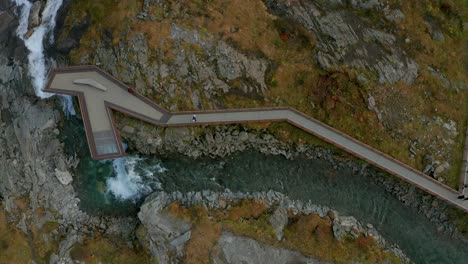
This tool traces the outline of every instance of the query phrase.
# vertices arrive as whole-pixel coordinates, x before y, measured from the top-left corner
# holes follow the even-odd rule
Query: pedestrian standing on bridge
[[[197,118],[195,114],[192,116],[192,122],[196,122],[197,120]]]
[[[464,184],[462,188],[461,195],[457,197],[459,198],[457,199],[462,199],[466,200],[468,199],[468,195],[465,195],[465,192],[468,188],[468,184]]]
[[[464,200],[468,200],[468,195],[466,193],[468,189],[468,184],[464,184],[464,189],[463,187],[462,193],[464,196]]]

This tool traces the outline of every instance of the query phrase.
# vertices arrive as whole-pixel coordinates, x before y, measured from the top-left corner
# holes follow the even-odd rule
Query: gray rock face
[[[234,235],[230,233],[223,232],[214,251],[215,251],[212,261],[216,264],[226,264],[269,263],[273,264],[296,263],[306,263],[310,264],[319,263],[326,263],[314,259],[305,257],[298,252],[280,248],[277,248],[260,243],[252,239]]]
[[[159,263],[178,263],[183,256],[183,250],[185,243],[191,238],[191,224],[180,219],[176,218],[163,210],[170,202],[170,200],[166,193],[155,193],[147,198],[145,203],[141,208],[138,217],[146,231],[146,237],[139,237],[140,239],[147,247],[151,251],[152,255],[157,257]]]
[[[427,69],[433,76],[440,80],[441,83],[443,87],[453,89],[458,91],[459,90],[468,90],[468,84],[464,83],[465,82],[453,80],[451,81],[441,72],[440,71],[429,66]]]
[[[122,128],[128,126],[125,130],[121,129],[122,135],[128,142],[130,147],[138,150],[139,152],[147,154],[164,154],[177,152],[190,157],[197,158],[202,156],[221,157],[227,156],[237,151],[242,151],[252,147],[261,152],[276,155],[282,155],[287,158],[291,158],[302,153],[308,156],[316,156],[319,152],[324,155],[328,156],[332,152],[327,150],[319,151],[313,146],[306,146],[302,145],[297,147],[290,146],[278,140],[269,134],[261,135],[257,133],[251,133],[239,127],[233,126],[228,126],[206,127],[201,135],[192,133],[190,129],[181,127],[158,130],[154,129],[136,132],[136,136],[129,131],[136,131],[142,128],[130,127],[124,120],[118,123]],[[191,145],[186,143],[191,141]]]
[[[1,7],[0,9],[0,41],[2,41],[2,39],[7,37],[9,35],[8,31],[12,31],[12,24],[16,22],[13,17],[9,12],[1,10]],[[1,74],[1,69],[0,72]]]
[[[38,101],[24,94],[21,86],[27,89],[32,89],[21,66],[16,65],[11,69],[16,81],[11,81],[5,84],[0,84],[0,107],[2,114],[2,122],[0,126],[0,181],[0,192],[7,197],[13,198],[27,195],[30,199],[32,208],[44,207],[54,210],[61,216],[60,223],[66,225],[70,224],[78,227],[87,221],[91,225],[92,221],[86,214],[80,211],[77,205],[79,201],[75,196],[74,190],[70,184],[71,176],[69,170],[76,162],[73,158],[64,156],[63,146],[57,138],[58,132],[57,127],[61,114],[43,101]]]
[[[125,82],[131,84],[135,83],[138,91],[149,96],[153,94],[161,94],[165,104],[177,97],[191,97],[194,108],[201,109],[201,99],[205,97],[216,103],[216,96],[226,93],[234,89],[239,89],[241,93],[250,93],[256,95],[263,95],[267,88],[265,81],[269,62],[265,59],[244,55],[225,42],[220,40],[213,36],[201,36],[198,31],[188,29],[173,25],[171,29],[170,36],[173,42],[173,51],[174,56],[169,62],[163,58],[167,55],[162,51],[153,51],[149,49],[146,38],[142,35],[136,35],[127,42],[122,42],[116,47],[104,41],[96,48],[96,53],[100,66]],[[83,63],[91,62],[91,57],[83,57]],[[174,104],[169,107],[173,109],[178,106]]]
[[[0,11],[3,11],[9,9],[12,5],[13,7],[13,5],[12,1],[8,0],[0,0]]]
[[[8,64],[8,60],[6,57],[0,56],[0,84],[2,83],[6,83],[12,81],[14,77],[13,72],[13,66],[9,66]],[[0,22],[1,24],[1,20]]]
[[[384,14],[386,19],[395,23],[399,23],[402,22],[405,17],[401,10],[397,9],[393,10],[387,8],[385,9],[384,10]]]
[[[343,65],[359,69],[368,70],[377,73],[379,83],[392,83],[403,81],[409,84],[413,82],[418,75],[418,66],[415,61],[407,57],[405,53],[396,43],[395,37],[376,28],[363,18],[342,8],[334,9],[326,5],[320,6],[311,1],[300,0],[295,2],[281,1],[266,1],[268,7],[273,13],[296,21],[313,33],[317,38],[316,60],[321,67],[326,70],[337,70]],[[379,1],[368,0],[370,1],[350,1],[355,7],[374,8],[381,5]]]
[[[202,106],[200,100],[200,92],[199,90],[195,90],[192,92],[191,99],[192,103],[195,108],[200,110],[201,108],[202,110]]]
[[[358,9],[362,9],[366,10],[371,9],[376,9],[384,6],[383,5],[384,0],[349,0],[350,5],[354,8]]]
[[[70,252],[73,247],[76,243],[78,243],[82,242],[82,236],[78,234],[76,234],[78,233],[74,230],[67,234],[67,235],[65,239],[59,244],[59,248],[57,254],[52,254],[49,261],[50,264],[55,263],[73,263],[73,260],[70,255]]]
[[[431,19],[428,19],[425,23],[427,29],[432,39],[442,43],[445,41],[445,38],[439,26],[436,22]]]
[[[258,58],[250,58],[240,53],[235,49],[223,41],[217,41],[211,36],[202,38],[197,31],[190,30],[177,26],[173,26],[171,30],[171,38],[181,43],[186,42],[192,44],[200,45],[203,51],[202,58],[194,56],[187,58],[180,57],[180,61],[188,61],[189,65],[186,66],[181,62],[182,69],[189,67],[195,70],[194,76],[198,81],[202,83],[205,90],[212,95],[216,95],[218,91],[227,92],[231,89],[229,81],[240,80],[242,89],[246,92],[255,92],[262,93],[266,91],[265,76],[268,65],[268,61]],[[209,64],[210,60],[216,63],[213,65]],[[196,70],[196,66],[202,67]],[[216,89],[212,91],[212,87]]]
[[[135,132],[135,128],[133,127],[128,126],[124,126],[122,129],[122,132],[128,134],[134,134]]]

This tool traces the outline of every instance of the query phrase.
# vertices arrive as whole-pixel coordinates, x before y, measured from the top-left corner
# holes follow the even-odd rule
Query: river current
[[[130,154],[128,158],[102,162],[94,161],[90,158],[80,121],[73,117],[67,121],[62,133],[67,152],[79,151],[81,162],[75,173],[74,185],[81,200],[80,207],[89,214],[135,215],[144,197],[156,189],[168,192],[178,191],[223,190],[227,188],[235,192],[239,191],[246,192],[275,190],[284,193],[291,198],[305,201],[310,200],[315,204],[327,206],[336,210],[343,215],[352,215],[364,224],[371,223],[389,242],[396,243],[416,263],[468,263],[468,246],[457,240],[437,231],[436,226],[413,208],[405,205],[385,190],[383,185],[377,184],[360,174],[354,173],[349,169],[335,169],[324,160],[308,160],[300,158],[288,160],[280,156],[265,155],[254,151],[246,151],[221,159],[208,158],[195,160],[176,155],[165,158],[145,157]]]

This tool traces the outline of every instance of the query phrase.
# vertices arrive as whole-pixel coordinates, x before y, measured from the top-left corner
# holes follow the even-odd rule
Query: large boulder
[[[300,252],[270,246],[260,243],[252,239],[234,235],[230,233],[223,232],[214,251],[212,262],[216,264],[224,264],[259,263],[279,264],[288,263],[305,263],[314,264],[325,263],[312,258],[308,258],[299,253]]]
[[[284,208],[279,208],[275,210],[275,211],[270,217],[268,220],[272,226],[275,231],[275,234],[278,240],[282,240],[283,238],[283,231],[284,227],[288,224],[288,213],[286,209]]]
[[[43,2],[41,1],[35,1],[32,5],[30,10],[29,19],[29,24],[28,24],[30,29],[34,28],[40,25],[41,21],[41,11],[43,6]]]
[[[362,226],[354,217],[350,216],[344,216],[338,217],[338,216],[333,220],[333,224],[332,228],[334,236],[337,240],[341,240],[347,236],[351,236],[353,238],[357,238],[364,230]]]

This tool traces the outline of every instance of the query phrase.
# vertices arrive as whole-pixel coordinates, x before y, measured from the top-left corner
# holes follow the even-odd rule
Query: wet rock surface
[[[44,3],[41,1],[34,1],[32,5],[29,16],[29,23],[28,27],[31,28],[32,28],[36,27],[40,25],[41,21],[40,13]]]

